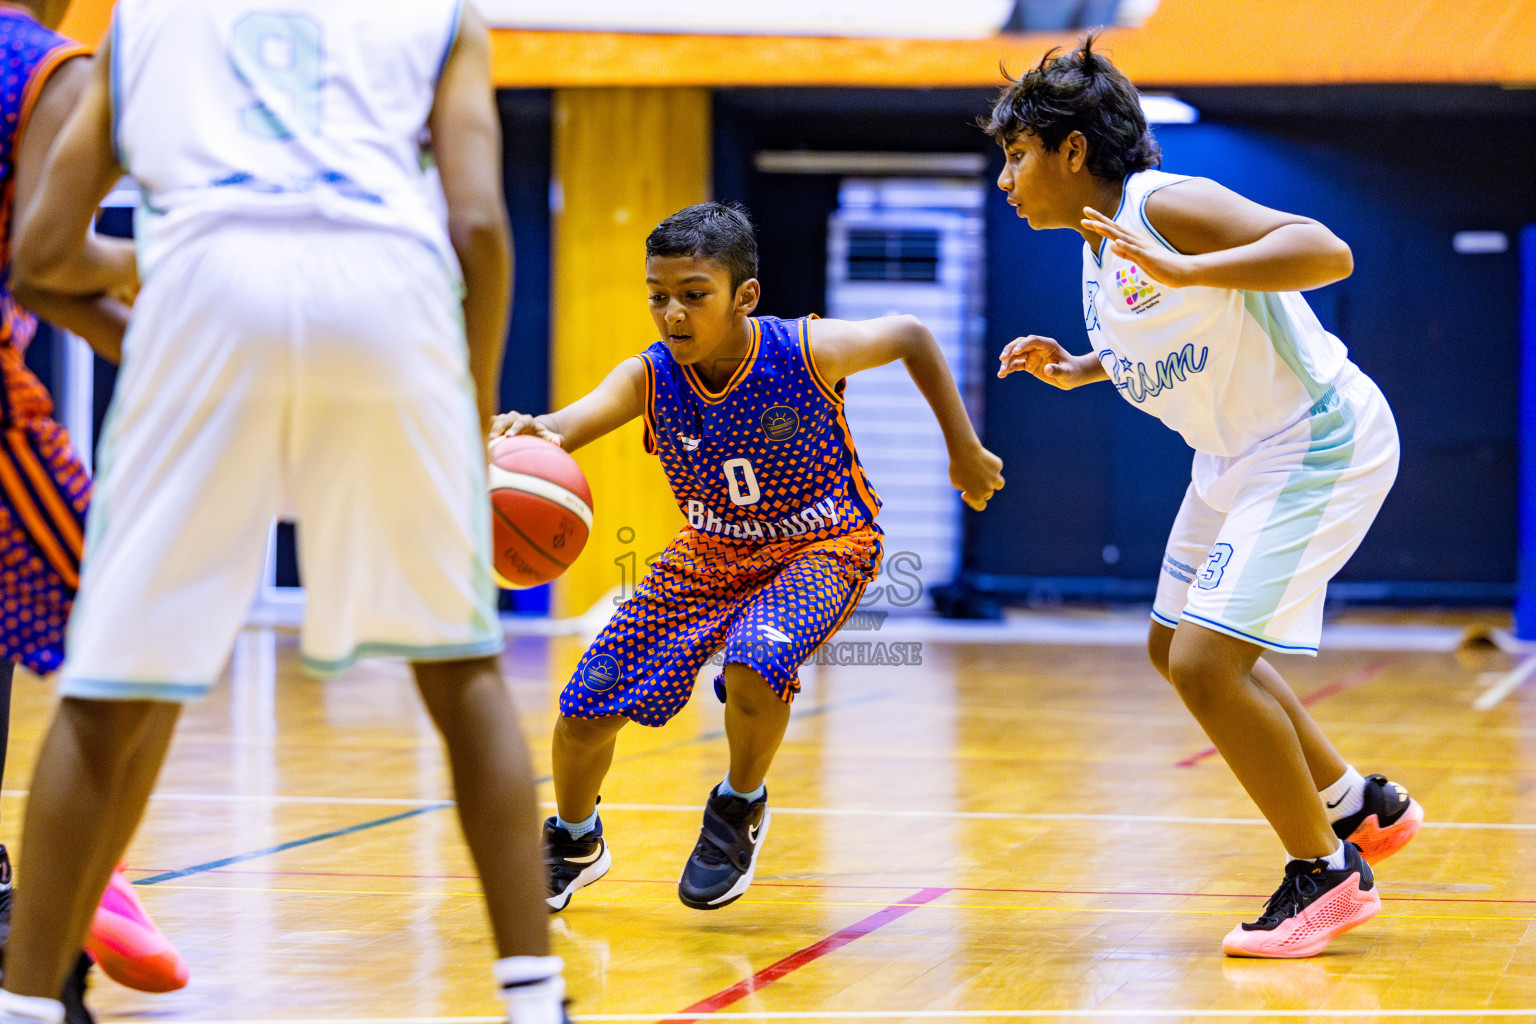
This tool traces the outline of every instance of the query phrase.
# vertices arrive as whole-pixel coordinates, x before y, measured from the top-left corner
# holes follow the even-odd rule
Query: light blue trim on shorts
[[[208,694],[215,684],[130,681],[119,681],[65,677],[59,683],[58,692],[61,697],[81,699],[114,701],[147,700],[175,703],[186,703],[200,699]]]
[[[494,638],[457,645],[420,646],[386,643],[366,643],[359,645],[348,655],[340,659],[329,661],[314,658],[307,654],[300,655],[303,669],[312,674],[323,677],[338,675],[351,667],[362,657],[398,657],[415,662],[444,662],[499,655],[505,647],[504,637],[498,635]]]
[[[1183,614],[1183,618],[1220,633],[1242,639],[1269,649],[1285,653],[1295,653],[1317,655],[1319,649],[1315,646],[1292,645],[1247,632],[1186,610]]]

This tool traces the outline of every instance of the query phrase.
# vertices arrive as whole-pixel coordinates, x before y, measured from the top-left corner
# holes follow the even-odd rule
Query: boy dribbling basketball
[[[1179,431],[1195,451],[1193,479],[1170,536],[1152,614],[1149,650],[1155,668],[1170,681],[1281,839],[1289,857],[1283,880],[1257,921],[1233,928],[1222,944],[1229,956],[1308,957],[1380,910],[1370,863],[1389,856],[1415,835],[1424,812],[1402,787],[1377,774],[1364,779],[1344,761],[1273,667],[1260,656],[1265,650],[1316,654],[1327,583],[1359,545],[1395,478],[1399,455],[1396,427],[1385,399],[1296,293],[1347,277],[1353,263],[1349,248],[1318,222],[1258,206],[1211,181],[1163,173],[1134,85],[1093,47],[1091,35],[1079,50],[1059,56],[1055,50],[1003,91],[984,127],[1004,149],[1006,162],[997,184],[1031,227],[1072,229],[1083,235],[1083,305],[1092,352],[1075,356],[1049,337],[1020,337],[1002,349],[999,377],[1023,370],[1063,390],[1110,380],[1125,398]]]
[[[646,448],[659,456],[687,524],[592,644],[564,690],[552,745],[558,814],[545,823],[549,905],[562,910],[577,890],[603,877],[611,859],[596,807],[620,729],[629,722],[661,727],[685,705],[704,662],[723,649],[725,662],[714,688],[725,704],[730,770],[708,796],[699,838],[678,882],[679,899],[693,909],[719,909],[737,899],[749,886],[770,824],[765,778],[789,719],[799,666],[839,628],[878,571],[883,539],[875,520],[881,502],[864,476],[841,408],[846,376],[901,358],[935,413],[949,445],[951,481],[978,510],[1002,484],[1001,462],[980,444],[933,335],[911,316],[855,322],[751,316],[759,299],[756,241],[745,211],[718,202],[685,208],[660,223],[647,240],[646,278],[652,315],[662,339],[621,364],[589,395],[550,415],[503,414],[495,433],[536,433],[573,451],[639,416],[644,419]]]

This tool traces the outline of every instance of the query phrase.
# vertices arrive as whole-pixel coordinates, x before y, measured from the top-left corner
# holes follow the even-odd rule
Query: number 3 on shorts
[[[1202,589],[1214,589],[1219,586],[1225,569],[1233,554],[1233,548],[1227,543],[1218,543],[1211,550],[1202,567],[1196,575],[1196,585]]]

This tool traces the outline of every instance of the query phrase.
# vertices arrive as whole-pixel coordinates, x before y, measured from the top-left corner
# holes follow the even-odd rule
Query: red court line
[[[1366,681],[1385,669],[1393,660],[1389,658],[1384,658],[1373,662],[1322,687],[1300,700],[1302,706],[1310,706],[1347,689]],[[1216,746],[1209,746],[1175,763],[1179,767],[1193,767],[1203,760],[1217,753]]]
[[[1005,887],[953,886],[940,891],[960,893],[964,892],[1045,895],[1073,895],[1237,899],[1264,899],[1267,893],[1201,892],[1146,890],[1094,890]],[[308,876],[347,878],[383,878],[407,880],[477,880],[477,876],[297,871],[248,871],[220,869],[208,873],[219,875],[251,875],[267,877]],[[1522,905],[1536,905],[1536,899],[1490,898],[1467,896],[1430,896],[1392,895],[1394,902],[1435,902]],[[777,888],[835,890],[868,890],[887,891],[908,888],[900,885],[876,885],[754,881],[754,889]],[[604,880],[614,884],[675,886],[675,879],[610,878]],[[155,874],[162,869],[130,868],[130,873]],[[895,906],[918,905],[909,900]]]
[[[694,1024],[699,1018],[686,1016],[692,1013],[713,1013],[744,998],[802,967],[904,916],[920,906],[927,904],[951,891],[947,888],[927,888],[897,903],[891,905],[834,934],[800,950],[761,970],[750,977],[685,1008],[678,1017],[666,1020],[660,1024]]]
[[[950,886],[942,892],[1008,892],[1045,897],[1177,897],[1186,900],[1262,900],[1268,895],[1261,892],[1178,892],[1160,889],[1024,889],[1008,886]],[[217,869],[209,875],[258,875],[269,878],[282,877],[361,878],[397,878],[408,881],[476,881],[475,875],[391,875],[343,870],[239,870]],[[855,883],[828,884],[811,881],[753,881],[755,889],[905,889],[909,886],[861,886]],[[1391,899],[1397,903],[1489,903],[1531,906],[1536,900],[1492,900],[1486,897],[1415,897],[1396,895]],[[676,878],[608,878],[605,882],[627,886],[677,886]],[[158,867],[131,867],[130,874],[158,874]],[[909,899],[894,906],[917,905]]]
[[[1195,892],[1189,891],[1021,888],[1014,887],[952,886],[939,891],[950,893],[984,893],[1003,894],[1153,897],[1230,899],[1266,899],[1268,894],[1261,892]],[[1486,898],[1466,896],[1431,896],[1391,895],[1390,900],[1405,902],[1436,902],[1529,905],[1536,905],[1536,899],[1500,898]],[[907,887],[894,885],[867,885],[848,883],[831,884],[754,881],[753,889],[779,888],[829,890],[889,890]],[[613,884],[676,886],[675,879],[616,879],[605,875],[605,882]],[[913,902],[908,900],[897,906]]]

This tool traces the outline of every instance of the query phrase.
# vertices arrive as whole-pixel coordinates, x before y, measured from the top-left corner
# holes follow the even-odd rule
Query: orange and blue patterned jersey
[[[791,321],[770,317],[748,318],[751,339],[748,354],[720,393],[711,393],[691,366],[678,365],[664,342],[653,344],[641,357],[646,366],[645,449],[659,455],[675,497],[691,527],[703,533],[742,542],[763,544],[792,539],[816,541],[872,526],[882,503],[864,475],[844,414],[842,396],[845,380],[830,386],[818,373],[810,350],[808,318]]]
[[[46,390],[25,365],[22,357],[36,330],[36,318],[16,302],[10,291],[10,242],[14,202],[16,151],[36,102],[51,73],[67,59],[91,52],[48,29],[20,8],[0,5],[0,226],[0,425],[23,424],[52,415],[52,402]]]

